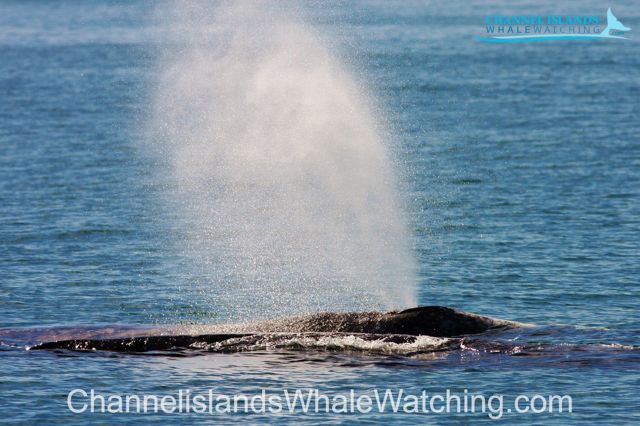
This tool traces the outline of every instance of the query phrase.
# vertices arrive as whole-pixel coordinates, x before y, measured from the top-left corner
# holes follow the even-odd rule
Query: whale
[[[0,351],[37,351],[44,356],[147,356],[190,357],[235,355],[248,352],[261,356],[281,356],[296,360],[327,361],[348,359],[350,364],[355,356],[358,362],[389,362],[395,366],[399,359],[408,359],[420,363],[438,363],[449,359],[463,363],[485,360],[494,363],[523,363],[527,365],[603,365],[610,369],[613,364],[626,368],[636,368],[640,362],[640,347],[614,341],[608,342],[603,330],[563,325],[537,325],[494,318],[440,306],[423,306],[400,311],[384,312],[325,312],[241,323],[160,325],[106,324],[14,327],[0,328]]]
[[[630,28],[623,25],[613,13],[611,9],[612,8],[608,8],[607,13],[607,25],[605,29],[599,34],[606,37],[611,35],[610,31],[613,30],[625,32],[630,31]]]
[[[124,352],[142,352],[187,349],[205,345],[234,350],[237,342],[255,341],[266,336],[285,338],[293,336],[310,336],[314,337],[354,335],[364,340],[383,340],[397,343],[414,342],[417,336],[428,336],[434,338],[448,338],[478,335],[494,331],[511,329],[526,326],[521,323],[474,314],[447,307],[437,306],[423,306],[400,311],[382,312],[325,312],[238,324],[224,324],[220,325],[165,328],[156,334],[147,332],[116,338],[88,338],[66,339],[43,342],[30,347],[30,350],[58,350],[62,349],[78,351],[98,350]],[[444,343],[446,339],[438,342]]]

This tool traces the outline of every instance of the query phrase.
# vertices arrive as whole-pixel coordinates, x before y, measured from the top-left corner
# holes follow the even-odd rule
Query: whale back
[[[225,332],[261,333],[278,332],[328,332],[420,335],[426,335],[436,337],[449,337],[482,333],[492,329],[517,327],[517,323],[495,319],[439,306],[425,306],[405,310],[385,313],[377,312],[327,312],[301,316],[297,316],[233,326],[229,329],[225,328]]]
[[[491,318],[440,306],[427,306],[385,313],[377,312],[326,312],[250,323],[185,327],[168,326],[162,329],[140,330],[129,335],[112,338],[82,336],[40,343],[30,349],[105,350],[128,352],[142,352],[200,347],[204,344],[222,351],[234,351],[237,345],[252,339],[260,340],[277,338],[281,336],[294,338],[301,335],[330,336],[351,335],[356,334],[364,339],[382,339],[386,341],[408,341],[418,339],[422,336],[429,338],[445,338],[478,334],[493,330],[519,327],[523,324]],[[444,343],[438,340],[436,346]]]

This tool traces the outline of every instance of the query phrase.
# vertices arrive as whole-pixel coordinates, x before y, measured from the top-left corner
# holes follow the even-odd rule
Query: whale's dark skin
[[[428,306],[409,309],[398,312],[322,313],[235,325],[210,326],[213,332],[189,334],[153,335],[134,336],[111,339],[76,339],[47,342],[31,347],[33,349],[103,350],[127,352],[141,352],[188,348],[196,344],[214,344],[223,342],[230,343],[234,339],[278,333],[298,334],[303,333],[316,334],[323,333],[358,334],[367,339],[409,339],[413,336],[451,337],[483,333],[491,330],[515,328],[521,324],[467,313],[450,308],[435,306]]]
[[[490,318],[460,311],[451,308],[436,306],[427,306],[409,309],[398,312],[381,313],[377,312],[353,313],[322,313],[265,322],[260,325],[260,331],[277,332],[327,332],[424,335],[438,337],[452,337],[456,336],[481,333],[494,329],[514,328],[517,323]]]

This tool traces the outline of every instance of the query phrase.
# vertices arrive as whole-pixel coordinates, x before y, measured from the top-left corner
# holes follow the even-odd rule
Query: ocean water
[[[345,350],[263,349],[240,353],[162,354],[155,356],[91,353],[27,351],[22,346],[0,345],[0,422],[57,424],[216,421],[221,415],[145,415],[73,414],[66,407],[67,392],[78,387],[110,393],[173,394],[180,389],[253,394],[263,389],[318,388],[329,395],[392,388],[415,392],[473,392],[488,395],[571,394],[573,414],[505,414],[501,421],[525,424],[637,423],[639,413],[640,227],[640,53],[634,31],[640,23],[637,5],[630,2],[613,5],[616,16],[631,29],[630,40],[497,44],[479,43],[485,14],[603,14],[609,5],[596,2],[495,2],[401,2],[307,3],[304,8],[307,24],[328,38],[335,53],[376,100],[382,118],[395,136],[389,141],[409,209],[411,242],[419,267],[418,302],[422,305],[440,305],[536,325],[501,337],[510,342],[553,344],[552,349],[517,357],[514,352],[461,350],[432,357],[412,357]],[[208,294],[206,268],[194,268],[188,253],[175,244],[184,224],[181,215],[167,200],[161,165],[146,153],[141,141],[148,118],[151,82],[157,77],[157,51],[164,38],[150,2],[52,2],[5,1],[0,6],[0,328],[27,335],[35,327],[216,323],[228,317],[227,307],[216,305]],[[463,424],[494,421],[485,414],[247,414],[224,416],[223,421],[318,423],[378,422]]]

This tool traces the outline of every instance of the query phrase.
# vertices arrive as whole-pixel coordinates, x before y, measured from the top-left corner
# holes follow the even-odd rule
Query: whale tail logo
[[[621,31],[625,32],[630,30],[630,28],[623,25],[615,16],[610,8],[608,8],[607,13],[607,26],[601,35],[607,36],[611,35],[609,31],[613,30]]]

